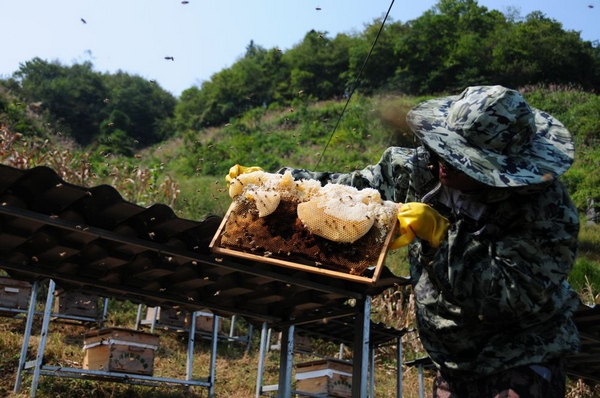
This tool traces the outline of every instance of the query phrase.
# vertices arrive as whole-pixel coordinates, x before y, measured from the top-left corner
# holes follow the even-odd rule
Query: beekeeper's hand
[[[400,223],[400,236],[391,244],[390,249],[396,249],[411,243],[416,236],[428,242],[432,247],[437,248],[445,238],[446,232],[449,226],[449,221],[430,206],[426,204],[417,202],[411,202],[401,205],[398,214],[398,219]]]
[[[263,171],[263,169],[259,167],[255,166],[247,167],[236,164],[230,168],[228,175],[225,176],[228,186],[231,181],[239,176],[239,175],[256,171]]]

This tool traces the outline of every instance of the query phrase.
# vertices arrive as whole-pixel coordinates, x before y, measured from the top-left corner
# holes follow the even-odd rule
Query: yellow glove
[[[257,166],[247,167],[236,164],[230,168],[229,172],[226,176],[227,186],[234,179],[238,177],[239,175],[256,171],[263,171],[263,169]]]
[[[446,232],[449,226],[449,221],[430,206],[419,202],[410,202],[402,205],[399,210],[398,217],[400,224],[400,236],[390,244],[390,250],[399,248],[411,243],[416,236],[429,242],[432,247],[437,248],[445,237]]]

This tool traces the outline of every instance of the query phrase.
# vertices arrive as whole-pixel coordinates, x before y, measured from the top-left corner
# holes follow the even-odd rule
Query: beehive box
[[[303,336],[296,334],[294,336],[294,350],[308,352],[312,352],[312,345],[310,337],[306,336]],[[270,348],[276,350],[281,350],[282,333],[280,332],[277,337],[277,341],[276,345]]]
[[[299,397],[307,397],[302,392],[321,395],[329,397],[339,397],[350,398],[352,394],[352,365],[343,361],[331,359],[324,359],[298,364],[296,366],[296,389]]]
[[[8,277],[0,277],[0,307],[11,309],[27,310],[31,294],[32,286],[29,282],[23,281]]]
[[[214,314],[208,310],[196,312],[196,331],[208,332],[212,333],[215,320]],[[186,317],[185,324],[186,328],[191,328],[191,318],[192,314],[188,314]],[[219,316],[217,326],[217,333],[222,333],[222,322]]]
[[[99,296],[76,291],[70,291],[61,289],[56,291],[54,303],[54,313],[65,315],[88,318],[95,319],[99,318]]]
[[[162,325],[167,326],[184,328],[186,319],[186,312],[179,309],[175,307],[148,307],[146,314],[146,323],[152,322],[156,318],[156,325]]]
[[[154,357],[159,344],[159,336],[134,330],[119,328],[104,328],[84,334],[84,349],[85,353],[83,365],[84,369],[135,374],[152,376],[154,368]]]

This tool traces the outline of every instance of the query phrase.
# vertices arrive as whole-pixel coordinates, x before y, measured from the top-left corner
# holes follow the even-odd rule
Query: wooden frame
[[[210,250],[215,254],[235,257],[258,262],[311,273],[333,278],[342,279],[359,283],[375,285],[381,273],[389,246],[395,237],[398,229],[398,222],[395,218],[391,231],[386,237],[376,263],[374,264],[375,268],[372,277],[355,275],[346,272],[327,269],[265,256],[253,254],[241,251],[221,247],[221,239],[227,222],[235,204],[232,204],[228,210],[209,246]]]

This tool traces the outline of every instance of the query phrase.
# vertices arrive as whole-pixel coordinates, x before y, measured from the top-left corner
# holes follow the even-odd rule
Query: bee
[[[164,56],[165,60],[170,60],[174,61],[174,57],[170,56],[166,56],[165,58]]]
[[[315,9],[317,10],[315,11],[320,11],[323,9],[319,6],[318,5]]]

